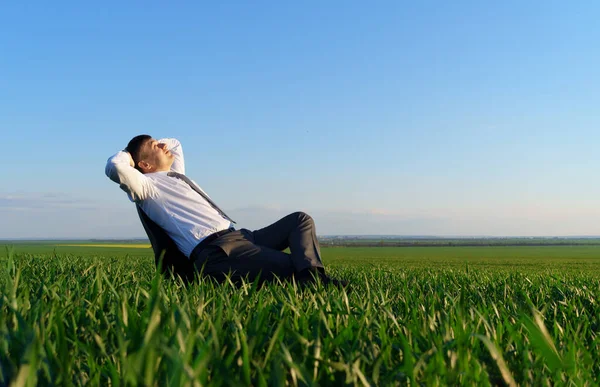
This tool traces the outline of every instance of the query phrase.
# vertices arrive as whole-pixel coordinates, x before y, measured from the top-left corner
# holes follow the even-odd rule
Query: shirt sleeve
[[[185,168],[184,157],[182,147],[180,141],[174,138],[166,138],[158,140],[158,142],[166,144],[168,149],[174,157],[173,163],[170,170],[178,173],[185,174]]]
[[[130,200],[136,202],[142,201],[157,195],[157,191],[152,181],[130,165],[130,156],[128,152],[120,151],[108,159],[105,170],[105,174],[116,183],[127,193]]]

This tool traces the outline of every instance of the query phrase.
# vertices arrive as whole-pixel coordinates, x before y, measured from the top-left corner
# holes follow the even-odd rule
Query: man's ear
[[[145,161],[139,161],[138,164],[139,167],[144,173],[149,172],[152,170],[152,165],[148,163]]]

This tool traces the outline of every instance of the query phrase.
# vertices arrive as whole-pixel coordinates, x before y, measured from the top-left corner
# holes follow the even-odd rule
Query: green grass
[[[240,288],[207,282],[190,286],[156,277],[150,250],[20,245],[0,260],[0,385],[72,384],[217,385],[349,384],[398,385],[592,384],[600,377],[600,307],[600,246],[556,247],[348,248],[323,248],[324,260],[332,275],[352,281],[352,293],[320,286],[302,291],[290,284],[257,289],[248,283]]]

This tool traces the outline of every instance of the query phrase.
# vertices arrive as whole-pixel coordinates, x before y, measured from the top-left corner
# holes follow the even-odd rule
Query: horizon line
[[[319,238],[366,238],[370,237],[375,238],[388,238],[411,239],[495,239],[518,238],[526,238],[530,239],[539,238],[561,238],[565,239],[584,238],[589,239],[600,238],[600,235],[543,235],[539,236],[533,235],[502,235],[498,236],[490,235],[420,235],[416,234],[412,235],[398,234],[325,234],[316,236]],[[67,240],[74,241],[86,241],[139,240],[149,240],[148,237],[143,237],[139,237],[119,238],[115,237],[97,238],[66,237],[46,238],[33,238],[29,237],[9,238],[0,238],[0,241],[63,241]]]

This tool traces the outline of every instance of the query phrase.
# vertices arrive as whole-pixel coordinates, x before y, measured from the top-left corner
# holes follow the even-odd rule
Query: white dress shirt
[[[175,177],[167,176],[167,171],[144,174],[130,166],[130,155],[123,150],[108,159],[105,172],[110,179],[118,184],[128,195],[129,199],[137,204],[149,218],[165,230],[183,254],[189,258],[193,249],[206,237],[215,232],[230,228],[232,224],[220,214],[200,195],[195,191],[184,181]],[[174,161],[171,167],[171,171],[185,174],[183,151],[180,142],[175,139],[160,139],[158,143],[165,143],[174,157]],[[199,190],[201,188],[194,182]]]

